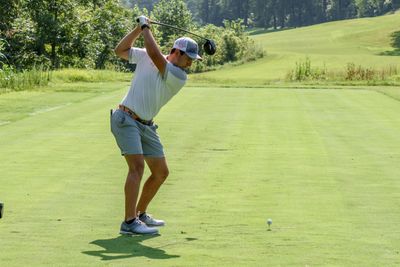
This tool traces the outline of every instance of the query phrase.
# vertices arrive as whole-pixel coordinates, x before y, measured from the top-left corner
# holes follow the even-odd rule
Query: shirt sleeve
[[[182,88],[186,82],[187,78],[187,74],[180,68],[173,65],[172,63],[168,62],[166,68],[166,70],[163,77],[166,82],[168,88],[174,90],[172,91],[178,90]]]
[[[145,49],[141,48],[132,47],[129,52],[129,63],[131,64],[138,63],[141,59],[147,55],[147,53]]]

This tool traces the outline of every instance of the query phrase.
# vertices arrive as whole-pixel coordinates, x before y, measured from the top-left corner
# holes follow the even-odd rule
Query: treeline
[[[193,14],[195,20],[202,24],[209,24],[222,25],[224,20],[235,20],[239,18],[243,19],[246,26],[251,26],[269,28],[276,28],[298,27],[336,20],[340,20],[361,17],[366,17],[377,16],[400,9],[400,0],[296,0],[186,0],[188,6]],[[122,0],[126,6],[137,4],[150,10],[158,0]]]
[[[18,70],[27,69],[37,65],[57,68],[70,66],[81,67],[105,68],[108,64],[120,64],[112,54],[112,49],[118,41],[132,26],[132,13],[114,1],[106,0],[1,0],[0,25],[1,37],[0,51],[4,56],[2,62],[5,67],[11,67]]]
[[[67,67],[128,70],[131,66],[116,57],[113,50],[119,40],[135,26],[137,16],[144,14],[154,19],[182,28],[191,30],[215,40],[218,46],[216,54],[212,57],[206,57],[202,65],[196,65],[194,71],[200,71],[232,61],[251,60],[263,55],[261,50],[255,47],[253,43],[244,32],[244,27],[242,21],[225,21],[223,27],[217,27],[213,25],[204,26],[199,29],[194,22],[192,14],[183,0],[165,0],[159,1],[153,6],[151,11],[138,6],[128,7],[115,0],[0,0],[1,5],[0,14],[0,72],[10,73],[16,70],[32,69],[36,66],[55,69]],[[159,27],[153,27],[153,32],[164,53],[168,53],[175,39],[183,34],[170,29]],[[143,39],[138,39],[138,46],[143,46]]]

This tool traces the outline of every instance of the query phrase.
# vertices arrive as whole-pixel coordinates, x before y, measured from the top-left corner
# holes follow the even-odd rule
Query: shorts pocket
[[[124,124],[126,120],[125,114],[124,114],[120,111],[118,110],[114,112],[112,116],[112,120],[115,125],[119,127],[122,127]]]

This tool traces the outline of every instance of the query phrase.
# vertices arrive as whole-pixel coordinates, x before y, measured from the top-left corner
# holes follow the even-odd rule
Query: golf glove
[[[146,27],[150,28],[150,21],[146,16],[142,15],[138,17],[137,20],[138,23],[142,30]]]

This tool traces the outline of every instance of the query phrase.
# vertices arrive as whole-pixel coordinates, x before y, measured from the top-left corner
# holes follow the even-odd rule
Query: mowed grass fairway
[[[6,266],[291,266],[400,266],[400,179],[400,101],[372,90],[355,90],[186,87],[160,114],[156,120],[166,149],[171,174],[148,211],[167,221],[167,226],[161,229],[161,235],[153,237],[122,237],[118,233],[123,214],[123,189],[126,167],[109,130],[109,108],[115,107],[125,93],[126,83],[113,88],[110,84],[98,85],[101,94],[86,92],[17,92],[0,96],[2,108],[0,121],[11,121],[0,126],[0,198],[5,204],[4,218],[0,220],[0,264]],[[274,223],[269,232],[266,222],[271,217]],[[9,110],[23,115],[17,119]],[[22,101],[28,104],[14,108]],[[39,99],[47,99],[45,107]]]

